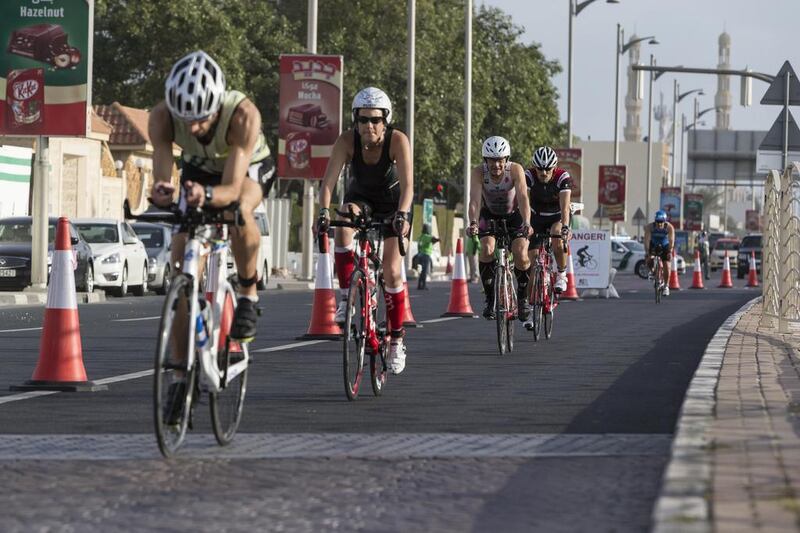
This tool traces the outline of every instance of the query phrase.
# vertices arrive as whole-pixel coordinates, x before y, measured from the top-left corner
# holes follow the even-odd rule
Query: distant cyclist
[[[646,225],[644,241],[648,268],[652,271],[654,268],[653,258],[659,258],[662,263],[663,280],[661,281],[662,285],[662,294],[669,297],[669,288],[670,266],[671,254],[674,249],[675,235],[674,227],[667,220],[667,216],[666,212],[662,210],[658,210],[655,214],[654,222]]]
[[[391,127],[392,105],[388,96],[380,89],[369,87],[357,93],[352,103],[352,117],[355,129],[343,132],[336,141],[326,169],[319,196],[320,210],[317,223],[318,232],[326,232],[330,222],[329,208],[333,189],[345,164],[349,164],[352,177],[343,201],[342,209],[346,211],[351,208],[359,214],[365,205],[370,208],[374,219],[390,219],[389,223],[384,226],[383,273],[385,284],[385,299],[391,337],[389,363],[392,373],[399,374],[405,368],[406,350],[403,341],[405,331],[402,326],[406,300],[402,276],[398,239],[408,234],[413,193],[413,165],[408,137],[402,132]],[[337,227],[335,231],[335,263],[342,298],[336,312],[335,321],[341,325],[345,322],[350,278],[354,269],[354,256],[353,229]]]
[[[532,167],[526,170],[525,174],[530,192],[534,236],[531,240],[530,262],[536,261],[544,241],[535,235],[550,234],[552,247],[555,253],[558,273],[554,288],[556,292],[564,292],[567,287],[566,271],[567,265],[567,255],[564,250],[562,238],[568,239],[570,234],[569,226],[572,179],[570,175],[565,169],[557,167],[558,159],[554,150],[547,146],[542,146],[535,151],[532,157]]]
[[[505,220],[507,228],[512,237],[512,249],[518,294],[518,317],[521,321],[526,319],[530,309],[527,296],[527,288],[529,281],[529,264],[527,250],[530,227],[530,213],[523,167],[509,160],[511,152],[510,145],[505,138],[497,136],[487,138],[482,147],[483,164],[472,169],[469,211],[470,225],[468,229],[469,235],[480,235],[481,248],[479,258],[479,271],[485,294],[486,305],[482,315],[487,319],[494,320],[494,289],[493,284],[495,273],[494,253],[495,249],[495,236],[488,232],[490,220]]]

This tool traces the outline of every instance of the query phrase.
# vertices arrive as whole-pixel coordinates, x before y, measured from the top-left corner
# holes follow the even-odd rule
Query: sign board
[[[625,199],[626,165],[599,165],[599,172],[598,195],[598,205],[603,206],[605,215],[612,221],[624,221],[626,218]]]
[[[660,193],[660,209],[666,212],[668,220],[672,225],[678,227],[681,215],[681,189],[678,187],[662,187]]]
[[[571,190],[571,201],[576,202],[580,201],[582,186],[582,149],[578,148],[557,148],[555,151],[558,158],[558,166],[565,169],[570,175],[572,183]]]
[[[638,225],[643,223],[646,221],[646,217],[644,213],[641,209],[642,208],[637,208],[632,220]]]
[[[299,178],[322,179],[335,142],[342,130],[342,101],[343,65],[342,56],[310,55],[280,55],[280,81],[278,147],[278,176],[282,178]]]
[[[681,231],[675,230],[675,250],[677,254],[683,256],[686,261],[688,257],[689,258],[693,257],[693,252],[690,254],[688,250],[689,242],[689,233],[686,231]]]
[[[768,173],[772,170],[782,171],[784,164],[784,160],[782,151],[768,150],[758,150],[756,158],[756,172],[762,175]],[[791,164],[792,161],[800,161],[800,151],[790,151],[788,153],[788,160]]]
[[[48,136],[86,136],[90,124],[88,120],[88,106],[91,101],[91,76],[93,32],[93,0],[61,0],[44,2],[40,0],[3,0],[0,4],[0,41],[4,49],[0,54],[0,88],[0,134],[19,136],[37,135]]]
[[[684,223],[684,230],[695,231],[700,231],[702,229],[703,216],[704,198],[702,194],[697,194],[687,193],[684,197],[684,206],[685,210]]]
[[[610,232],[606,230],[575,230],[570,240],[570,250],[572,258],[576,287],[580,289],[595,288],[608,288],[609,282],[609,274],[611,266],[611,247]]]
[[[423,224],[427,224],[432,226],[433,216],[433,211],[434,203],[432,199],[427,198],[423,200],[422,220]]]
[[[745,210],[745,229],[749,232],[761,232],[761,218],[759,212],[756,210]]]
[[[787,60],[783,65],[760,101],[761,105],[785,105],[786,101],[786,75],[789,74],[789,100],[788,105],[793,106],[800,105],[800,83],[790,63]]]

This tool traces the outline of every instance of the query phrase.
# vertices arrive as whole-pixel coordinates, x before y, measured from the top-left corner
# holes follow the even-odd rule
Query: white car
[[[94,268],[95,286],[112,289],[117,296],[124,296],[130,288],[135,295],[142,296],[147,292],[148,270],[148,256],[144,245],[127,222],[111,219],[76,219],[72,222],[91,247],[94,258]]]
[[[272,253],[271,242],[269,238],[270,232],[269,221],[265,211],[259,207],[254,211],[254,217],[260,234],[257,261],[257,270],[256,274],[257,280],[257,289],[262,290],[266,289],[269,280],[270,268],[268,259]],[[236,271],[235,262],[232,250],[229,251],[228,258],[228,271],[230,275],[236,275]]]
[[[646,262],[644,245],[641,243],[628,237],[622,238],[612,237],[612,266],[619,271],[628,272],[632,272],[646,279],[648,274]],[[680,255],[676,255],[677,266],[679,274],[684,274],[686,269],[684,258]]]

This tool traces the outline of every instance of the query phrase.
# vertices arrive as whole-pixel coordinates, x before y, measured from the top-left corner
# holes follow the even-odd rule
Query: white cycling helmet
[[[382,109],[384,112],[384,117],[387,124],[391,123],[392,111],[392,105],[390,100],[384,91],[374,87],[367,87],[358,92],[355,96],[352,103],[352,108],[353,120],[356,120],[358,109],[364,108],[369,109]]]
[[[557,155],[553,149],[547,146],[542,146],[535,151],[532,158],[532,163],[534,167],[541,169],[548,169],[553,168],[557,165],[558,161]]]
[[[497,159],[510,157],[511,152],[509,143],[505,138],[498,136],[492,136],[485,140],[482,147],[482,157]]]
[[[176,62],[169,73],[165,85],[165,98],[167,106],[172,115],[184,121],[193,121],[204,120],[219,110],[221,106],[226,87],[225,77],[218,64],[204,51],[200,50],[188,54]]]

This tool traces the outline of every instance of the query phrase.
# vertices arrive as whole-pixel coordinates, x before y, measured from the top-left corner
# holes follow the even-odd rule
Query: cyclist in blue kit
[[[670,261],[673,248],[674,250],[675,234],[674,228],[667,220],[667,216],[666,212],[662,210],[658,210],[655,214],[654,222],[648,224],[645,228],[645,235],[644,242],[648,268],[652,271],[654,267],[654,259],[661,260],[663,269],[662,292],[663,296],[669,296]]]

